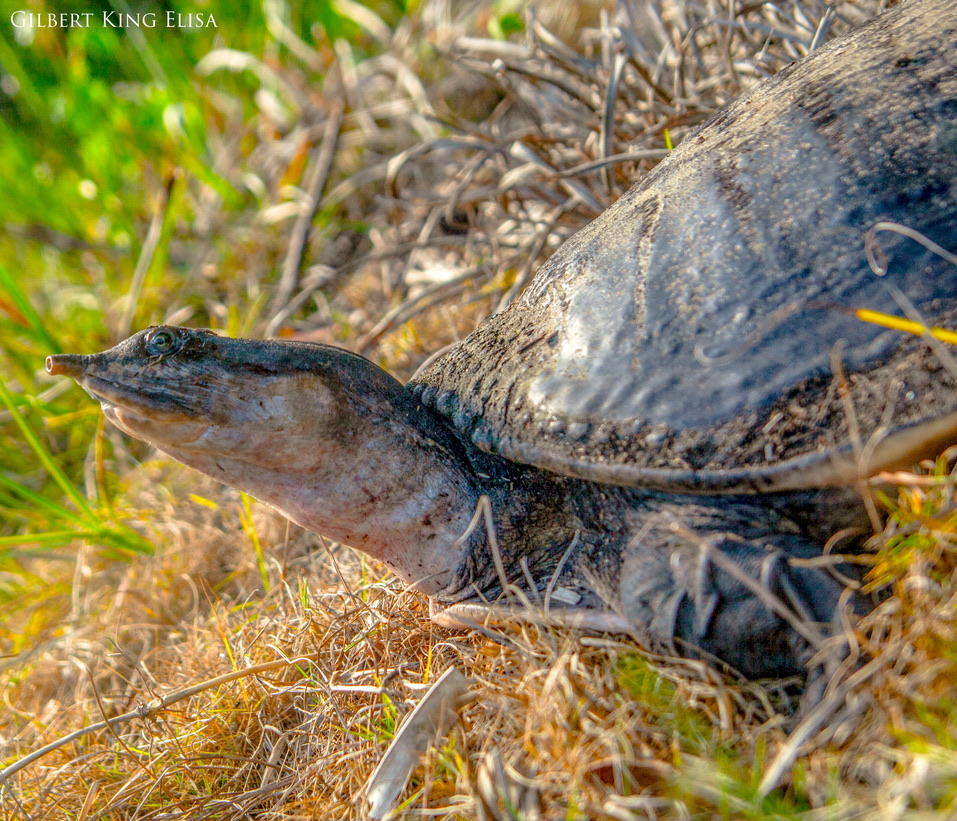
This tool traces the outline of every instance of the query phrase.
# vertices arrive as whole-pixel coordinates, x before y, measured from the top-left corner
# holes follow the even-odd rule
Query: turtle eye
[[[148,335],[145,342],[146,348],[149,353],[155,355],[166,355],[174,352],[179,346],[179,341],[176,335],[170,330],[166,328],[158,328]]]

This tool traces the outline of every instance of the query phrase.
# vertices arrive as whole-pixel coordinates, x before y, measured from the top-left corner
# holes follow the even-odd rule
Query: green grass
[[[50,596],[35,580],[59,578],[64,562],[36,564],[43,556],[89,543],[103,559],[128,559],[153,548],[148,528],[131,529],[114,509],[114,497],[123,495],[117,477],[128,458],[116,451],[87,396],[44,373],[44,357],[57,352],[95,352],[117,342],[131,329],[162,321],[166,305],[176,304],[202,325],[249,331],[264,300],[236,290],[231,284],[241,277],[244,249],[214,236],[208,240],[220,262],[213,285],[197,294],[195,262],[174,250],[197,239],[192,228],[201,196],[219,196],[222,218],[242,226],[252,220],[261,202],[215,163],[223,137],[255,114],[253,96],[259,84],[249,72],[219,72],[200,78],[194,65],[217,44],[258,54],[275,44],[261,7],[253,4],[206,3],[202,13],[213,13],[219,28],[120,30],[97,24],[84,28],[15,30],[7,23],[22,4],[3,0],[0,15],[7,28],[0,39],[0,59],[5,93],[0,92],[0,224],[7,227],[0,235],[0,398],[6,411],[0,418],[0,562],[10,597],[29,607]],[[363,48],[362,32],[329,2],[309,2],[292,9],[276,4],[291,30],[309,38],[308,21],[315,21],[334,37],[349,35]],[[138,288],[131,287],[150,224],[159,215],[159,236]],[[99,16],[131,11],[123,1],[83,7]],[[395,18],[402,8],[386,3],[381,10]],[[192,4],[173,3],[173,11],[197,11]],[[223,311],[207,311],[209,305],[223,305]]]

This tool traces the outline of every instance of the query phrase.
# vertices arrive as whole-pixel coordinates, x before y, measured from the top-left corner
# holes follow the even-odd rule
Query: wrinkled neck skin
[[[352,424],[341,425],[342,436],[317,439],[279,433],[256,442],[247,436],[239,447],[206,447],[220,438],[229,439],[229,431],[212,427],[196,442],[181,446],[157,445],[173,458],[267,503],[304,528],[360,550],[383,563],[414,588],[433,596],[449,584],[472,541],[464,538],[480,495],[468,464],[453,447],[400,420],[357,415]]]
[[[356,441],[312,443],[269,441],[258,454],[249,450],[239,457],[184,448],[163,447],[170,456],[214,478],[253,495],[304,528],[357,549],[386,564],[397,575],[418,590],[448,603],[500,590],[497,566],[491,553],[487,524],[478,500],[486,495],[497,550],[511,582],[521,567],[519,556],[525,556],[528,569],[537,575],[552,572],[562,553],[554,547],[574,538],[564,492],[556,492],[538,471],[523,469],[479,451],[449,430],[440,443],[427,432],[394,419],[368,424],[366,418]],[[445,426],[444,419],[432,418],[429,422]]]

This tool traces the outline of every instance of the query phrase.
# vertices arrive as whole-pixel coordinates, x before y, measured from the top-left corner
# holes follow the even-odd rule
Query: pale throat
[[[267,503],[304,528],[357,549],[382,562],[405,581],[426,594],[435,594],[448,585],[465,557],[465,537],[480,495],[463,467],[421,447],[397,448],[394,435],[389,442],[371,440],[357,447],[350,443],[344,446],[326,441],[318,448],[315,440],[301,446],[279,447],[274,440],[261,449],[247,445],[239,457],[226,453],[211,453],[200,448],[157,445],[175,459]]]

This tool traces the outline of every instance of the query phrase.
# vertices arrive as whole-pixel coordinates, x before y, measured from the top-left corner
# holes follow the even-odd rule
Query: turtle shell
[[[950,0],[911,0],[794,64],[731,105],[689,137],[610,209],[564,244],[542,267],[522,297],[433,364],[411,384],[424,403],[446,415],[483,450],[562,473],[615,484],[718,491],[767,490],[835,484],[916,458],[957,438],[957,365],[941,341],[880,324],[892,316],[922,325],[957,328],[957,268],[926,243],[957,250],[957,4]]]

